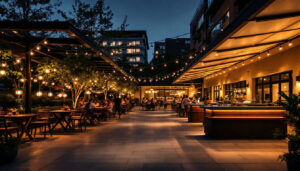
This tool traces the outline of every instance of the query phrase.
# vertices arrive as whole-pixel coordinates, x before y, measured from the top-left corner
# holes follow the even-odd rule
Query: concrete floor
[[[278,160],[278,156],[287,150],[287,145],[285,141],[281,140],[215,140],[209,139],[203,136],[203,128],[202,124],[194,123],[187,123],[187,119],[183,118],[177,118],[175,113],[170,110],[165,111],[161,110],[155,111],[141,111],[135,109],[120,120],[114,120],[103,123],[101,126],[89,127],[87,132],[63,133],[38,142],[22,145],[16,161],[8,165],[0,166],[0,170],[53,170],[57,171],[64,170],[70,171],[79,170],[102,170],[106,171],[113,170],[168,170],[172,171],[177,170],[267,170],[286,170],[285,164]]]

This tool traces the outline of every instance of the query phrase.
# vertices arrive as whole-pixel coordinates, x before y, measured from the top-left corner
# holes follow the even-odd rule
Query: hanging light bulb
[[[151,66],[151,70],[154,70],[154,68],[155,67]]]
[[[268,50],[267,55],[268,56],[270,56],[270,52]]]
[[[180,62],[177,60],[174,62],[177,64]]]
[[[62,96],[63,98],[63,94],[61,93],[60,92],[57,96],[61,98]]]
[[[49,69],[45,69],[45,73],[48,73],[46,74],[50,73],[50,70]]]
[[[39,50],[42,48],[39,46],[37,46],[36,49]]]
[[[142,72],[143,70],[143,68],[140,68],[139,71]]]
[[[167,64],[164,64],[164,67],[167,67]]]
[[[37,79],[33,79],[33,83],[34,81],[35,83],[39,81]]]
[[[260,56],[259,54],[258,59],[261,59],[261,55]]]
[[[284,49],[283,48],[281,44],[279,48],[280,51]]]
[[[32,51],[30,51],[30,55],[33,56],[34,54],[34,52]]]
[[[36,96],[41,97],[42,96],[42,92],[41,91],[37,91]]]
[[[18,64],[21,63],[21,59],[16,59],[16,63]]]
[[[293,44],[291,41],[287,44],[290,46],[294,45]]]
[[[67,96],[67,94],[65,93],[63,93],[63,97],[66,98]]]
[[[43,40],[45,41],[43,42],[45,45],[49,43],[48,42],[47,40]]]
[[[48,97],[52,97],[53,95],[53,93],[52,92],[48,92]]]
[[[38,76],[38,80],[43,80],[43,76]]]
[[[49,48],[46,50],[49,52],[52,50]]]
[[[89,90],[85,92],[85,94],[90,95],[91,94],[91,90],[90,92]]]
[[[23,91],[21,90],[16,90],[15,92],[16,96],[17,94],[18,96],[23,94]]]
[[[7,65],[4,61],[1,65],[2,67],[6,67]]]
[[[5,70],[0,70],[0,75],[3,76],[6,74]]]
[[[20,82],[24,83],[26,81],[24,80],[26,79],[22,78],[21,77]]]

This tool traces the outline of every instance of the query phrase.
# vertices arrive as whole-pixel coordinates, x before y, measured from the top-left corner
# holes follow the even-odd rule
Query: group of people
[[[181,97],[175,97],[173,101],[173,105],[176,106],[178,106],[183,113],[184,116],[187,116],[188,112],[188,103],[189,105],[192,101],[192,99],[189,99],[188,95],[184,95]],[[180,104],[179,106],[177,105]]]
[[[143,109],[150,110],[155,110],[156,105],[157,106],[161,106],[160,107],[164,106],[165,110],[167,107],[167,101],[166,97],[158,99],[156,98],[150,98],[144,97],[141,102],[141,105]]]
[[[103,101],[99,101],[96,99],[91,99],[87,101],[83,98],[80,99],[78,103],[79,108],[84,108],[87,112],[88,115],[92,115],[96,107],[104,107],[102,108],[106,109],[107,115],[113,115],[118,114],[120,119],[122,113],[124,113],[129,110],[131,105],[130,101],[131,100],[126,97],[120,98],[119,95],[116,95],[112,100],[108,100],[108,99]]]

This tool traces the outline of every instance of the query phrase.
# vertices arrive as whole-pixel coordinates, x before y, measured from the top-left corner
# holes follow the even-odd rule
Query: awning
[[[299,0],[275,0],[262,2],[264,1],[255,1],[255,4],[250,7],[239,17],[225,29],[207,49],[207,50],[198,55],[194,61],[189,66],[182,75],[181,75],[172,83],[184,82],[200,78],[211,77],[221,72],[225,72],[242,66],[246,63],[253,62],[257,59],[261,59],[260,55],[264,55],[273,49],[279,47],[282,51],[286,50],[285,46],[291,41],[298,38],[300,34],[300,9]]]
[[[25,58],[26,45],[30,43],[30,47],[35,54],[32,58],[32,61],[38,62],[41,58],[45,57],[56,58],[63,58],[66,54],[71,53],[76,54],[77,52],[76,47],[84,47],[87,54],[93,54],[95,63],[101,72],[102,71],[109,73],[113,73],[119,76],[126,77],[130,79],[135,80],[135,78],[128,74],[117,65],[103,52],[90,40],[86,37],[77,29],[68,22],[35,22],[13,21],[0,21],[0,44],[4,47],[12,50],[14,56],[21,58]],[[40,45],[41,49],[32,48]],[[44,36],[40,36],[40,34],[34,34],[36,33],[40,33],[42,32]],[[27,35],[26,32],[32,33],[31,35]]]

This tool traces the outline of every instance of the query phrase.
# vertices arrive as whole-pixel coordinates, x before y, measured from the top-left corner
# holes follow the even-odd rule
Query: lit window
[[[133,58],[129,58],[129,62],[135,62],[135,59]]]
[[[157,51],[155,51],[155,54],[159,54],[159,52]]]
[[[136,57],[136,62],[140,62],[140,57]]]
[[[136,53],[140,53],[140,49],[127,49],[127,53],[129,54]]]
[[[140,41],[135,41],[135,45],[140,45]]]
[[[118,46],[120,46],[124,43],[122,41],[118,41]]]
[[[136,53],[140,53],[140,49],[135,49],[136,51]]]
[[[102,46],[107,46],[107,42],[105,41],[103,41],[102,44]]]
[[[116,45],[115,41],[114,41],[110,43],[110,46],[115,46]]]

